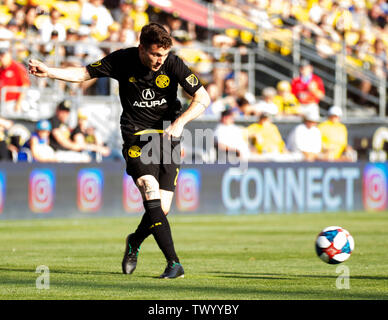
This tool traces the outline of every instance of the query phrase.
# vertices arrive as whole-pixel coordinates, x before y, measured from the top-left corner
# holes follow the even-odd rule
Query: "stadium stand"
[[[387,86],[386,82],[388,37],[388,11],[385,1],[373,0],[350,0],[344,1],[322,0],[295,1],[285,0],[246,0],[170,1],[180,9],[174,11],[162,2],[147,0],[132,0],[110,1],[95,0],[63,1],[51,0],[37,1],[7,0],[0,8],[0,39],[10,41],[12,57],[16,62],[26,65],[29,58],[34,57],[56,66],[77,65],[86,65],[119,48],[136,45],[140,28],[151,20],[164,24],[174,36],[176,52],[197,72],[203,82],[218,98],[200,121],[211,121],[211,127],[215,127],[223,110],[231,108],[238,112],[237,120],[247,125],[256,121],[258,114],[252,110],[264,89],[270,87],[277,88],[278,84],[292,81],[296,77],[304,60],[310,61],[315,73],[323,80],[325,95],[319,103],[319,112],[322,117],[326,117],[330,106],[337,105],[342,108],[344,121],[363,121],[367,118],[375,123],[383,123],[387,116]],[[116,83],[105,79],[93,80],[82,85],[32,78],[26,97],[32,114],[26,113],[23,122],[32,132],[35,127],[35,122],[52,116],[58,103],[67,98],[73,99],[79,107],[91,110],[89,120],[112,150],[120,148],[121,143],[117,128],[117,119],[120,115]],[[273,120],[285,124],[290,128],[301,119],[301,111],[291,110],[291,105],[297,105],[300,101],[287,101],[279,95],[273,99],[279,110]],[[76,128],[77,110],[73,111],[69,120],[70,128]],[[362,140],[364,133],[353,134],[349,131],[349,138]],[[224,99],[231,96],[229,84],[237,88],[233,93],[233,99]],[[0,103],[2,113],[5,103],[2,91]],[[18,115],[10,113],[6,117],[17,121]],[[291,129],[285,131],[280,129],[284,139]],[[191,8],[188,15],[183,8]],[[182,93],[180,98],[186,101],[186,97]]]

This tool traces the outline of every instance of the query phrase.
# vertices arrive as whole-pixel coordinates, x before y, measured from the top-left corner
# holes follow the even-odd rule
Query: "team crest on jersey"
[[[198,85],[199,81],[197,77],[195,76],[197,75],[192,74],[188,76],[188,78],[187,76],[185,80],[193,87],[196,87],[194,86]]]
[[[128,153],[129,157],[134,158],[136,158],[140,156],[141,154],[141,148],[139,146],[135,145],[134,145],[129,148]]]
[[[155,81],[156,85],[160,88],[165,88],[169,86],[170,82],[170,78],[166,75],[161,74],[161,75],[158,76]]]
[[[133,83],[137,82],[136,78],[134,77],[130,77],[128,81],[131,83]]]
[[[101,66],[102,62],[101,64],[101,60],[100,60],[98,61],[97,61],[91,64],[92,67],[97,67]]]

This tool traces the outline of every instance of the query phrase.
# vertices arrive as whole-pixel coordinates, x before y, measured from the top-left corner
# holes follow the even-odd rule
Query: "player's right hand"
[[[48,75],[48,69],[49,69],[43,62],[33,59],[32,58],[29,62],[28,67],[29,73],[38,77],[47,77]]]

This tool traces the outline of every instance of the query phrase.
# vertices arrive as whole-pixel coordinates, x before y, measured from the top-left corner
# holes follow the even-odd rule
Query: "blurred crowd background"
[[[341,120],[356,119],[361,122],[372,118],[386,124],[386,86],[388,34],[388,3],[380,0],[211,0],[205,1],[185,0],[82,0],[76,1],[38,0],[2,0],[0,4],[0,48],[1,160],[14,161],[81,162],[119,160],[121,151],[118,118],[120,114],[116,82],[105,78],[75,84],[30,77],[25,69],[30,58],[38,59],[52,66],[83,66],[97,61],[113,51],[124,47],[137,46],[140,29],[149,22],[159,22],[168,29],[174,40],[174,50],[198,75],[212,98],[212,103],[200,120],[212,122],[215,130],[215,146],[218,151],[235,151],[237,156],[252,161],[357,161],[357,153],[349,141],[347,129]],[[275,122],[291,122],[294,128],[286,133],[278,130]],[[189,99],[184,92],[179,93],[186,107]]]

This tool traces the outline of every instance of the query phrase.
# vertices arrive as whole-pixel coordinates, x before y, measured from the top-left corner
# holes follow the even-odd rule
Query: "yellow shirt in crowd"
[[[318,129],[320,130],[322,137],[322,149],[328,151],[332,155],[334,159],[339,159],[347,146],[348,142],[348,134],[347,129],[345,125],[341,123],[337,123],[327,120],[318,125]]]
[[[130,12],[130,15],[134,22],[134,26],[133,28],[135,32],[140,32],[143,26],[147,25],[149,22],[149,17],[147,13],[145,12],[139,12],[135,10],[134,10]]]
[[[265,122],[267,123],[261,124],[257,123],[253,124],[248,127],[248,134],[250,137],[254,137],[253,142],[256,148],[258,153],[283,153],[285,146],[285,144],[278,129],[276,125],[270,122]]]
[[[299,102],[295,95],[291,93],[288,93],[288,94],[284,96],[278,95],[275,96],[273,101],[278,107],[278,109],[279,113],[290,114],[288,115],[295,114],[299,114],[301,111]]]

